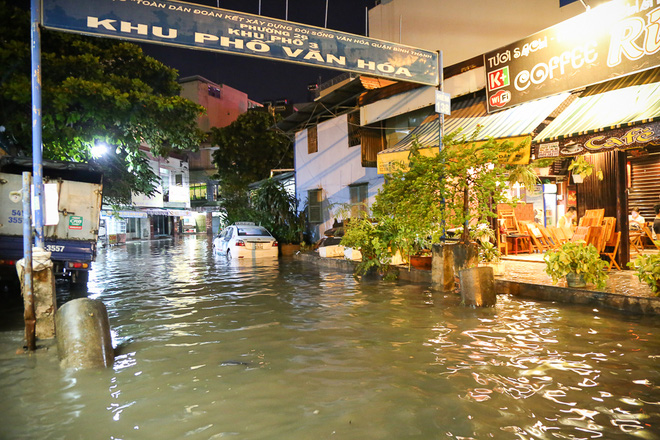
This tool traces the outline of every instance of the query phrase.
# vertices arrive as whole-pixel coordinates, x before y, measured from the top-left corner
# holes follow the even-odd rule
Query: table
[[[521,252],[533,253],[533,250],[531,240],[531,236],[527,234],[509,234],[505,237],[507,238],[507,243],[512,243],[512,248],[511,253],[515,255]],[[527,247],[527,249],[521,248],[521,246]]]

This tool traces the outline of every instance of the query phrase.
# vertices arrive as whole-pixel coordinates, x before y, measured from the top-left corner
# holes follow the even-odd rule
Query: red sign
[[[507,90],[500,90],[489,98],[491,108],[492,107],[498,107],[498,108],[502,107],[511,100],[511,93]]]
[[[510,85],[509,76],[509,70],[508,66],[488,73],[488,90],[490,91],[494,90]]]

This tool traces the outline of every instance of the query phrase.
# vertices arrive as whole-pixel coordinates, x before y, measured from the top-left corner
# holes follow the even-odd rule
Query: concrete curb
[[[584,289],[575,289],[561,286],[510,280],[499,277],[495,278],[495,288],[498,293],[545,301],[553,301],[563,303],[594,306],[619,311],[624,313],[640,315],[660,315],[660,296],[635,296],[594,290]],[[306,252],[299,252],[293,257],[303,262],[324,268],[333,269],[339,272],[352,274],[358,262],[337,258],[322,258],[315,254]],[[431,285],[431,272],[426,270],[400,268],[399,279],[407,282]]]

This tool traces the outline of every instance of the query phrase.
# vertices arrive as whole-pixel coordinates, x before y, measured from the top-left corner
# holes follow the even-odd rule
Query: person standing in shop
[[[573,220],[577,215],[577,211],[576,207],[572,206],[569,206],[565,214],[561,216],[558,222],[558,227],[568,227],[572,229],[573,229]]]

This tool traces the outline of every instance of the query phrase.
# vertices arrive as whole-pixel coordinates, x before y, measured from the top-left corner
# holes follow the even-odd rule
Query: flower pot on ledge
[[[417,255],[415,256],[410,256],[410,265],[418,269],[431,270],[432,266],[432,259],[433,259],[432,255]]]
[[[293,255],[300,250],[300,245],[298,244],[282,243],[279,244],[280,251],[282,256],[289,256]]]

